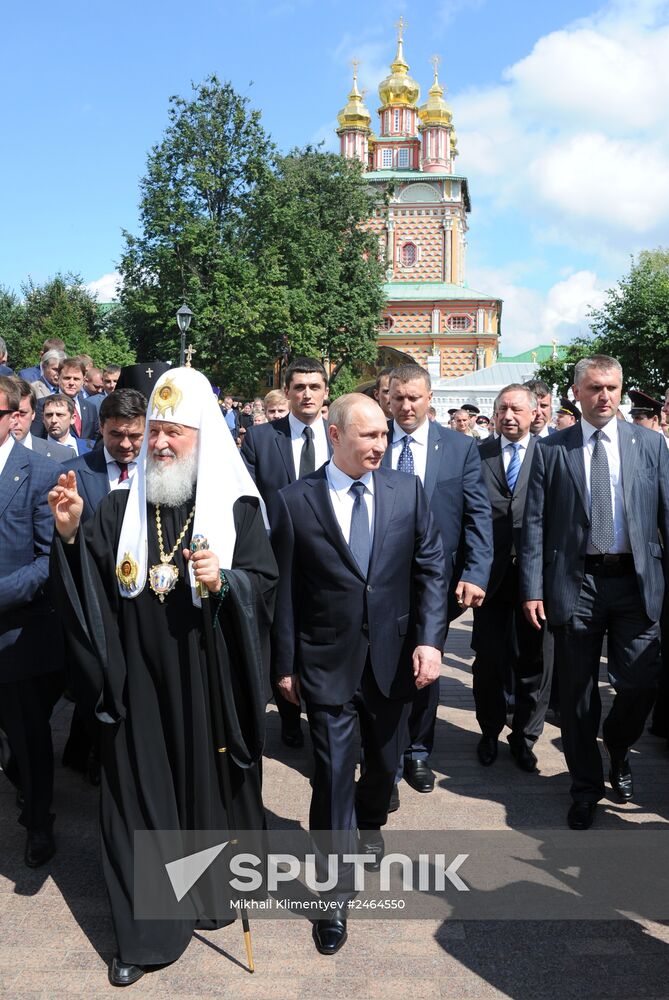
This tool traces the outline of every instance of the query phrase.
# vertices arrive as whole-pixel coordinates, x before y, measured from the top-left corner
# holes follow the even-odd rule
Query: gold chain
[[[169,554],[165,554],[163,545],[162,528],[160,512],[160,505],[156,504],[156,524],[159,547],[160,559],[161,563],[166,564],[170,562],[176,553],[186,533],[195,513],[195,505],[194,505],[178,538],[173,548]]]

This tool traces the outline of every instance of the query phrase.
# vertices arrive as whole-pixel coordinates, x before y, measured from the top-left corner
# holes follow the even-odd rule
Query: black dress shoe
[[[376,872],[380,870],[381,864],[385,851],[385,846],[383,837],[380,830],[359,830],[358,852],[371,858],[374,858],[374,862],[365,864],[365,869]]]
[[[146,972],[145,968],[138,965],[122,963],[118,957],[113,957],[109,971],[109,980],[112,985],[121,987],[131,985],[138,981]]]
[[[345,911],[342,907],[332,911],[332,915],[325,919],[318,920],[314,925],[313,932],[314,942],[319,953],[325,955],[334,955],[343,945],[347,939],[347,923],[344,915]]]
[[[612,758],[609,773],[609,780],[612,788],[617,794],[622,801],[628,801],[632,799],[634,791],[632,774],[629,760],[626,756],[623,758]]]
[[[537,759],[536,755],[530,750],[524,742],[510,743],[511,753],[516,763],[520,769],[526,772],[531,773],[536,771]]]
[[[388,807],[388,813],[394,812],[399,810],[400,806],[400,798],[398,784],[394,784]]]
[[[304,737],[301,728],[293,729],[286,727],[282,725],[281,730],[281,740],[285,746],[296,749],[304,747]]]
[[[403,776],[410,786],[420,793],[428,793],[433,791],[435,782],[435,775],[425,760],[419,760],[405,758]]]
[[[55,853],[55,842],[51,829],[43,829],[28,829],[24,859],[25,863],[28,867],[37,868],[41,866],[51,859]]]
[[[593,802],[576,801],[570,807],[567,818],[568,824],[571,829],[578,830],[585,830],[590,828],[593,822],[597,803]]]
[[[496,737],[488,736],[484,734],[477,745],[477,755],[480,763],[484,766],[491,766],[497,758],[498,750],[498,741]]]

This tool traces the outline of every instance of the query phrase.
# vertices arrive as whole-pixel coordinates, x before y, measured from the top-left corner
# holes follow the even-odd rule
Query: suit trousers
[[[393,787],[397,762],[406,741],[410,703],[387,698],[378,688],[371,668],[367,662],[358,690],[349,701],[342,705],[324,705],[307,701],[306,708],[311,731],[315,765],[309,821],[311,830],[331,830],[380,829],[387,822],[388,806]],[[359,720],[361,742],[364,758],[360,780],[355,785],[355,769],[357,758],[356,719]]]
[[[51,809],[53,791],[54,761],[50,722],[52,710],[63,690],[63,675],[59,670],[45,674],[0,684],[0,726],[6,735],[11,757],[2,761],[7,776],[23,795],[24,803],[18,822],[28,829],[42,829],[50,827],[53,820]]]
[[[530,749],[542,732],[550,693],[552,664],[544,660],[543,652],[545,628],[538,632],[526,621],[518,596],[517,568],[510,563],[504,580],[495,594],[480,607],[474,610],[472,646],[476,653],[473,665],[473,689],[477,721],[483,734],[496,738],[502,731],[506,723],[505,674],[507,666],[511,665],[515,702],[509,743],[524,742]]]
[[[616,693],[611,709],[603,724],[603,739],[611,753],[624,755],[640,736],[654,699],[661,668],[660,627],[646,616],[634,572],[621,576],[585,574],[575,613],[565,625],[554,628],[556,660],[558,665],[563,749],[572,780],[571,795],[575,801],[596,802],[605,795],[602,761],[597,742],[601,711],[601,702],[598,684],[603,638],[607,635],[609,680]]]

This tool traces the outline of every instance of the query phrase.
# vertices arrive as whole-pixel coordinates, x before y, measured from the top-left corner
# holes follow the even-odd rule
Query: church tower
[[[371,134],[371,119],[357,86],[357,63],[348,103],[338,115],[341,155],[362,161],[367,182],[379,193],[376,207],[366,226],[378,236],[380,256],[385,265],[385,292],[387,303],[378,345],[395,348],[427,368],[435,378],[453,378],[492,364],[497,358],[502,301],[468,287],[465,278],[468,215],[471,209],[467,179],[454,171],[457,146],[452,113],[444,98],[444,89],[438,78],[438,57],[433,58],[433,80],[426,102],[419,107],[420,86],[410,75],[404,52],[405,19],[399,18],[396,54],[388,76],[379,83],[379,136]]]

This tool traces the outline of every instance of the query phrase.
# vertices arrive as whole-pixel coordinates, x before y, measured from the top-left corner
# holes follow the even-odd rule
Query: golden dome
[[[457,139],[456,134],[454,129],[451,133],[450,142],[451,158],[453,159],[459,155],[457,147]]]
[[[354,60],[354,71],[352,88],[349,94],[348,101],[345,107],[341,109],[337,115],[340,129],[353,128],[368,130],[371,122],[371,116],[363,101],[363,96],[358,89],[357,76],[357,62]]]
[[[397,54],[394,61],[391,65],[391,74],[384,79],[379,86],[379,95],[383,107],[390,105],[403,105],[412,107],[416,105],[420,95],[419,84],[407,74],[409,67],[404,58],[402,33],[405,22],[400,17],[398,36]]]
[[[435,124],[447,126],[452,126],[452,114],[444,98],[444,89],[440,84],[438,78],[438,65],[439,59],[435,55],[433,59],[434,73],[434,81],[430,88],[427,102],[419,108],[418,114],[424,126]]]

